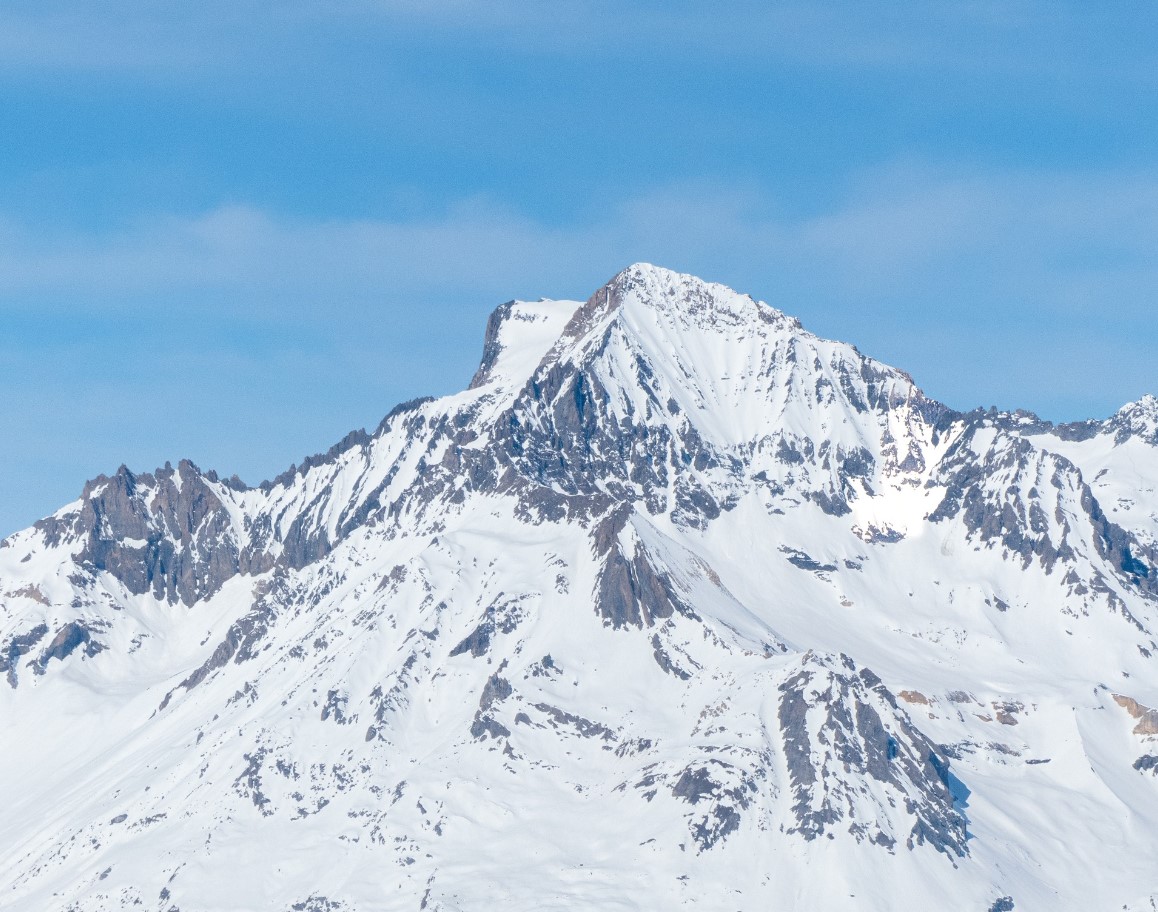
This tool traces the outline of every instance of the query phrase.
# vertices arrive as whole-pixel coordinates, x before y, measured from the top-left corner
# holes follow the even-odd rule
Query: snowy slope
[[[466,392],[397,407],[372,435],[360,432],[257,489],[182,464],[137,476],[125,469],[87,483],[80,499],[0,544],[0,807],[0,906],[7,909],[309,910],[478,909],[1155,909],[1158,887],[1158,401],[1148,396],[1105,421],[1055,427],[1024,413],[957,413],[925,397],[906,374],[804,330],[794,318],[724,287],[642,264],[625,270],[586,302],[508,302],[490,318],[480,369]]]

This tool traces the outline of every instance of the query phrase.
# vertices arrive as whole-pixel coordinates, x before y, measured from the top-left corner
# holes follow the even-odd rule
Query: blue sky
[[[680,3],[389,0],[332,2],[93,3],[11,0],[0,7],[0,531],[5,535],[77,496],[85,479],[125,463],[138,471],[184,457],[255,483],[361,426],[373,426],[398,400],[461,389],[476,367],[487,313],[509,297],[585,297],[624,265],[642,259],[731,284],[800,317],[808,327],[910,371],[927,392],[955,407],[1027,407],[1058,421],[1106,414],[1158,386],[1158,7],[1151,3],[975,2]]]

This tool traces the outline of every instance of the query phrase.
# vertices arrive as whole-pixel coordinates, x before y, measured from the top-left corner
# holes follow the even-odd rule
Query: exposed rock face
[[[1104,433],[1112,433],[1119,444],[1136,437],[1151,445],[1158,445],[1158,397],[1152,394],[1147,394],[1135,402],[1126,404],[1109,420],[1101,424],[1100,430]]]
[[[1138,722],[1133,730],[1133,734],[1144,735],[1158,735],[1158,710],[1142,705],[1132,698],[1114,693],[1113,699],[1129,713]]]
[[[479,367],[471,381],[470,388],[474,389],[484,385],[490,380],[504,346],[500,336],[504,326],[510,319],[517,305],[516,301],[509,301],[496,308],[489,317],[485,331],[483,351]]]
[[[705,762],[685,768],[671,788],[671,795],[688,803],[696,810],[691,819],[691,834],[700,851],[710,850],[739,829],[744,813],[751,807],[759,789],[759,780],[764,778],[762,769],[750,771],[721,759],[711,758]]]
[[[617,544],[611,548],[600,575],[596,598],[599,613],[614,627],[626,626],[649,627],[672,616],[677,610],[690,614],[691,609],[684,606],[669,582],[654,568],[641,545],[630,559]]]
[[[515,631],[520,621],[525,618],[525,613],[519,609],[520,599],[508,600],[498,599],[487,606],[482,619],[472,632],[450,651],[449,656],[454,657],[468,652],[476,658],[485,655],[490,649],[493,638],[498,634],[509,634]]]
[[[84,646],[84,654],[90,658],[106,648],[93,638],[88,627],[78,622],[72,622],[62,627],[38,659],[37,670],[42,673],[50,660],[54,659],[62,661],[75,651]]]
[[[1133,764],[1133,768],[1141,772],[1152,772],[1158,775],[1158,756],[1150,754],[1139,757]]]
[[[134,594],[151,593],[155,598],[190,604],[219,590],[224,582],[239,572],[268,569],[269,560],[255,559],[252,550],[243,550],[226,507],[211,484],[190,462],[182,461],[176,470],[169,468],[138,476],[122,466],[113,477],[101,476],[85,485],[79,511],[63,519],[53,517],[39,523],[47,542],[77,541],[82,545],[75,558],[82,566],[112,574]]]
[[[43,639],[49,631],[47,625],[42,623],[21,634],[11,636],[4,644],[0,652],[0,672],[5,672],[8,683],[13,688],[18,686],[17,665],[20,658],[31,651],[33,647]]]
[[[842,656],[840,665],[816,661],[808,654],[802,668],[780,685],[779,722],[783,732],[793,796],[794,831],[811,841],[839,826],[857,838],[891,849],[902,839],[908,848],[927,843],[947,855],[962,857],[968,853],[965,817],[956,809],[951,788],[948,759],[898,712],[895,698],[869,669],[858,669],[849,657]],[[894,820],[896,808],[902,807],[911,824],[906,832],[899,832]],[[869,784],[873,779],[893,794],[884,802]]]
[[[1153,569],[1158,562],[1153,550],[1141,544],[1136,537],[1108,520],[1078,468],[1066,458],[1036,449],[1026,437],[993,434],[994,422],[982,414],[971,416],[941,463],[941,476],[946,486],[943,501],[928,517],[935,523],[958,516],[976,539],[987,544],[997,544],[1027,565],[1036,561],[1049,573],[1059,565],[1072,565],[1079,559],[1075,549],[1092,550],[1118,578],[1150,599],[1158,599],[1158,578]]]

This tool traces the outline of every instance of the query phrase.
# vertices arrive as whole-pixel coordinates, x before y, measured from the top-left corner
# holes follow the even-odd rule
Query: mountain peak
[[[675,288],[694,288],[698,289],[716,287],[730,294],[736,293],[731,289],[705,280],[697,276],[645,262],[636,262],[623,269],[607,282],[605,286],[622,290],[637,289],[654,297],[661,297]]]
[[[709,320],[721,315],[730,323],[787,319],[799,328],[799,323],[765,303],[756,301],[750,295],[739,293],[729,286],[647,263],[640,262],[631,265],[613,277],[601,291],[606,291],[609,298],[623,307],[670,310],[680,312],[689,317]]]
[[[1135,435],[1158,444],[1158,398],[1151,394],[1146,394],[1137,400],[1123,405],[1109,421],[1109,425],[1118,431],[1118,435]]]
[[[660,284],[689,283],[699,285],[710,284],[697,276],[683,273],[661,266],[646,262],[640,261],[631,264],[614,275],[605,285],[612,286],[647,284],[655,285]]]
[[[1136,400],[1125,404],[1115,413],[1119,416],[1147,416],[1158,415],[1158,397],[1152,394],[1147,393]]]
[[[504,386],[519,385],[527,379],[566,326],[568,321],[580,306],[580,302],[543,299],[537,302],[509,301],[496,308],[489,317],[485,333],[483,354],[479,367],[471,381],[470,388],[474,389],[490,384]]]
[[[718,375],[728,367],[719,360],[736,342],[774,333],[785,336],[797,334],[810,337],[797,320],[728,286],[646,263],[636,263],[619,272],[576,310],[545,359],[552,362],[563,360],[580,361],[604,348],[611,336],[634,339],[630,347],[645,350],[659,364],[690,358],[696,363],[684,365],[695,373]]]
[[[553,908],[718,906],[724,894],[739,908],[893,909],[902,894],[914,908],[1085,908],[1153,908],[1153,858],[1158,849],[1158,758],[1150,741],[1158,697],[1158,474],[1148,445],[1109,446],[1107,426],[1129,436],[1158,414],[1158,401],[1147,395],[1109,421],[1051,434],[1031,415],[957,414],[923,396],[908,376],[725,286],[639,262],[618,273],[588,301],[508,301],[493,312],[472,390],[397,406],[371,436],[361,431],[258,488],[220,481],[189,463],[95,479],[77,502],[0,543],[0,711],[6,735],[0,802],[12,852],[0,867],[0,895],[12,910],[162,907],[371,911],[387,891],[414,909]]]

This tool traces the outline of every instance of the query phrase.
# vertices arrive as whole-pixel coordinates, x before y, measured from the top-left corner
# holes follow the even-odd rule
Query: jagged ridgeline
[[[533,910],[717,908],[1023,910],[1158,908],[1158,401],[1148,395],[1106,420],[1056,426],[1025,412],[956,411],[926,397],[907,374],[810,332],[781,311],[724,287],[648,265],[634,265],[584,301],[507,302],[487,322],[482,362],[467,391],[397,406],[372,434],[361,431],[257,488],[183,462],[147,474],[121,470],[86,483],[79,499],[0,544],[0,709],[6,736],[0,790],[0,907],[14,910]]]

